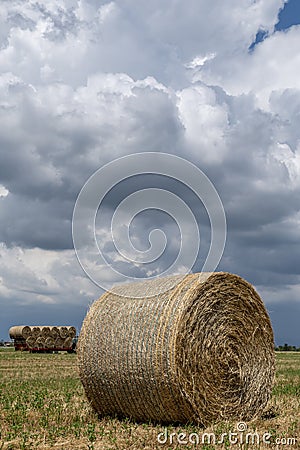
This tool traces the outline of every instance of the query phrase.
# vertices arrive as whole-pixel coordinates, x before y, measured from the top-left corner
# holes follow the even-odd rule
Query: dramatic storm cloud
[[[119,157],[140,152],[170,153],[191,161],[207,175],[217,189],[224,206],[228,228],[227,244],[218,269],[237,273],[253,283],[266,303],[274,325],[276,342],[300,345],[298,318],[300,313],[300,137],[299,24],[283,30],[276,24],[285,0],[228,0],[170,2],[119,0],[110,2],[91,0],[18,1],[14,0],[0,3],[0,308],[0,338],[6,339],[8,327],[18,323],[73,323],[79,328],[87,307],[102,291],[86,277],[77,260],[73,247],[71,221],[76,198],[87,179],[99,168]],[[109,224],[119,203],[137,190],[155,187],[172,191],[190,206],[201,229],[201,250],[192,270],[201,270],[209,245],[210,235],[208,217],[195,195],[184,184],[157,176],[141,175],[115,186],[108,195],[96,221],[98,242],[108,263],[129,276],[141,277],[160,273],[172,262],[179,250],[180,230],[170,215],[151,210],[142,213],[133,221],[130,231],[132,242],[141,251],[149,248],[149,233],[158,228],[164,231],[168,240],[165,251],[157,262],[146,267],[137,263],[130,265],[119,256],[111,239]],[[112,276],[106,265],[99,265],[100,276],[111,285],[118,281],[118,275]],[[128,232],[118,227],[121,246]],[[264,39],[259,42],[258,33],[263,31]]]

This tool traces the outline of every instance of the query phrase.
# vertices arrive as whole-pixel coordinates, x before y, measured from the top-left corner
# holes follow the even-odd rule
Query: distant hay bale
[[[44,340],[43,336],[41,335],[37,337],[36,340],[36,344],[35,344],[37,348],[43,348],[45,347]]]
[[[42,326],[41,328],[40,326],[41,332],[41,334],[44,339],[45,339],[50,336],[50,327],[48,326]]]
[[[65,326],[59,326],[61,327],[57,327],[59,328],[59,332],[60,336],[62,339],[66,339],[68,336],[68,328]]]
[[[55,326],[28,326],[23,325],[21,326],[14,326],[10,328],[9,333],[11,338],[14,339],[14,343],[15,347],[20,346],[26,348],[26,344],[29,349],[43,349],[68,348],[72,347],[73,339],[76,335],[76,328],[72,326],[63,326],[59,327]]]
[[[64,340],[63,345],[64,348],[68,348],[72,347],[73,339],[72,337],[68,337]]]
[[[68,336],[71,338],[75,338],[76,336],[76,328],[73,326],[69,326],[67,327],[68,329]]]
[[[53,326],[51,327],[50,328],[50,333],[49,335],[54,339],[56,339],[59,335],[59,330],[57,326]]]
[[[232,419],[248,421],[259,415],[264,409],[270,396],[274,375],[274,344],[272,327],[262,300],[251,285],[240,277],[227,273],[194,274],[183,277],[169,277],[141,283],[129,284],[114,288],[113,292],[108,292],[93,304],[84,321],[77,348],[80,375],[87,397],[99,415],[115,414],[130,417],[137,420],[168,422],[194,422],[207,425],[215,421]]]
[[[54,343],[55,343],[54,339],[50,336],[49,336],[45,338],[44,343],[45,348],[48,348],[49,349],[54,347]]]
[[[9,334],[11,339],[16,339],[20,338],[27,339],[30,335],[31,337],[31,327],[23,325],[19,325],[21,326],[14,326],[9,329]]]
[[[27,345],[30,349],[35,348],[37,347],[36,340],[36,338],[35,337],[31,335],[32,336],[30,336],[26,339],[26,343]]]
[[[31,329],[31,335],[36,338],[41,334],[41,328],[38,326],[32,326],[30,327]]]
[[[59,336],[58,336],[55,341],[55,347],[58,348],[63,348],[64,344],[64,339],[63,339]]]

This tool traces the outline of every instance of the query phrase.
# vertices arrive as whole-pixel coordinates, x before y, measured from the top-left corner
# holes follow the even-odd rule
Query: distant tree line
[[[283,345],[277,346],[275,346],[275,351],[299,351],[300,353],[300,347],[293,346],[289,345],[286,343],[282,346]]]

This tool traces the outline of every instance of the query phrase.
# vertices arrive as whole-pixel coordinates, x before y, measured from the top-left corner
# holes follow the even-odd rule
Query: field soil
[[[121,420],[114,418],[98,418],[91,408],[84,394],[77,370],[75,354],[60,353],[56,354],[30,354],[26,352],[16,352],[12,349],[2,349],[0,353],[0,450],[25,449],[60,449],[69,450],[78,449],[103,450],[122,449],[126,450],[157,449],[200,449],[204,450],[225,449],[262,449],[300,448],[300,352],[281,352],[276,353],[277,365],[276,379],[271,400],[263,415],[257,419],[247,423],[225,422],[217,423],[207,429],[191,425],[157,425],[149,423],[136,423],[129,419]]]

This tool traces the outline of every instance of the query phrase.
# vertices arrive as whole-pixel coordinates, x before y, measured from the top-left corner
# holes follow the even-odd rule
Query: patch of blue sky
[[[274,28],[274,32],[286,30],[295,25],[300,24],[300,0],[290,0],[285,3],[283,8],[279,12],[278,17],[278,21]],[[249,52],[253,51],[256,45],[264,40],[269,36],[269,32],[263,29],[259,29],[256,35],[255,39],[248,48]]]

